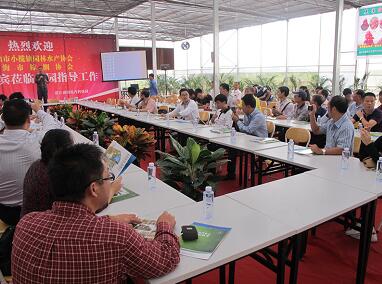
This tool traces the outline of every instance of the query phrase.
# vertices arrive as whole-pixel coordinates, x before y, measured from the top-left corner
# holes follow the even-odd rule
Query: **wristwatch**
[[[322,155],[326,155],[326,149],[324,147],[322,150]]]

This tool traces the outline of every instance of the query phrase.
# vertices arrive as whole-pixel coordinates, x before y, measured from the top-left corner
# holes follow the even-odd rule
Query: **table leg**
[[[256,166],[255,161],[255,156],[254,154],[250,154],[251,160],[251,173],[250,171],[251,177],[251,186],[254,186],[255,184],[255,164]],[[260,166],[261,168],[261,165]]]
[[[192,284],[192,279],[188,279],[184,282],[187,284]]]
[[[298,234],[294,236],[292,240],[293,242],[293,246],[291,262],[290,268],[290,272],[289,283],[292,284],[297,284],[298,268],[300,258],[301,238],[301,234]]]
[[[367,269],[368,257],[370,248],[372,232],[374,224],[376,204],[376,200],[375,200],[361,207],[361,227],[360,236],[359,249],[357,269],[356,284],[360,284],[364,283]]]
[[[244,188],[247,188],[248,186],[248,153],[245,153],[244,160]]]
[[[262,184],[263,170],[262,165],[264,160],[263,157],[259,156],[259,162],[258,177],[258,185]]]
[[[276,283],[279,284],[284,284],[285,274],[286,257],[287,251],[287,240],[283,240],[278,243],[278,257],[277,264],[277,279]]]
[[[243,174],[242,168],[243,162],[243,152],[239,152],[239,186],[242,186]]]
[[[161,130],[161,150],[164,152],[166,152],[166,140],[165,140],[166,138],[165,133],[166,135],[166,129],[163,128],[159,130]]]
[[[235,278],[234,280],[235,276],[235,261],[234,261],[230,263],[229,264],[229,274],[228,283],[230,284],[234,284]]]
[[[219,283],[221,284],[225,284],[226,282],[226,272],[225,265],[223,265],[219,267]]]

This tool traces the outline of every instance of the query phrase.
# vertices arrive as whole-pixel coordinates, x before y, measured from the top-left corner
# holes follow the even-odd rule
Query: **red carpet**
[[[355,283],[358,249],[358,241],[345,235],[343,226],[334,222],[328,222],[318,227],[316,236],[309,236],[307,251],[299,266],[298,283],[321,284],[340,284]],[[268,269],[249,257],[245,257],[236,263],[235,283],[245,284],[248,283],[275,283],[276,279],[276,275]],[[365,283],[370,284],[382,284],[382,233],[378,234],[379,241],[371,244],[366,280]],[[198,284],[219,284],[218,270],[213,271],[193,279],[193,283]],[[237,190],[239,188],[238,179],[234,181],[223,181],[218,185],[217,192],[218,196]],[[382,202],[380,199],[377,206],[376,223],[376,227],[382,221]],[[279,175],[270,177],[264,179],[264,182],[283,177]],[[147,165],[144,161],[141,165],[144,169]]]

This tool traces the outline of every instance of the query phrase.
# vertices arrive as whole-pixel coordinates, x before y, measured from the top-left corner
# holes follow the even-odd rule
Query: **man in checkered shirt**
[[[157,220],[157,232],[154,241],[147,241],[132,228],[131,223],[139,222],[138,218],[131,214],[98,217],[94,214],[106,206],[115,192],[119,191],[121,184],[121,177],[114,181],[114,176],[110,174],[101,152],[97,146],[86,144],[77,144],[58,153],[53,160],[49,168],[49,176],[55,200],[52,210],[41,212],[35,212],[25,215],[17,226],[14,238],[12,256],[12,271],[14,284],[23,283],[33,284],[50,283],[59,284],[78,283],[85,284],[108,283],[124,283],[129,277],[152,278],[163,275],[173,270],[179,262],[179,242],[177,237],[173,232],[175,224],[175,218],[165,211]]]

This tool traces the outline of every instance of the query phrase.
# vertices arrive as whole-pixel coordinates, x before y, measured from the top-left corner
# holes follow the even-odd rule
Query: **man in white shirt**
[[[138,105],[136,104],[140,102],[140,97],[137,93],[137,89],[134,87],[129,87],[128,90],[128,95],[129,99],[127,100],[120,100],[119,103],[122,106],[126,106],[127,108],[131,107],[135,107]]]
[[[217,109],[216,115],[215,113],[210,121],[216,125],[221,126],[227,128],[231,128],[233,123],[232,116],[233,113],[227,103],[227,97],[221,94],[220,94],[215,97],[215,103],[218,110]]]
[[[278,106],[273,108],[272,112],[274,116],[280,119],[284,119],[292,117],[294,110],[294,106],[290,99],[288,99],[289,92],[289,88],[285,86],[283,86],[278,88],[276,94],[278,98],[279,102]]]
[[[242,92],[240,90],[240,82],[234,82],[233,89],[230,95],[232,98],[233,102],[235,105],[236,106],[241,102],[242,94]]]
[[[231,95],[230,94],[229,90],[229,85],[225,83],[221,83],[223,84],[220,84],[220,89],[219,87],[220,94],[222,94],[226,96],[227,98],[228,106],[231,108],[235,108],[237,105],[235,101],[233,96]]]
[[[16,225],[20,217],[20,211],[22,203],[24,177],[31,164],[41,157],[40,144],[42,139],[47,131],[58,126],[53,117],[42,110],[39,104],[35,103],[30,105],[22,99],[15,99],[5,102],[2,115],[5,125],[4,133],[0,137],[0,219],[10,225]],[[43,128],[42,130],[29,131],[30,125],[30,116],[31,109],[35,111],[38,119],[42,122]]]
[[[191,121],[197,119],[199,119],[199,112],[197,104],[194,100],[191,100],[188,91],[188,89],[184,88],[182,88],[179,92],[179,98],[181,101],[173,111],[169,113],[169,117],[181,116],[184,120],[187,120]]]
[[[358,112],[363,110],[363,100],[365,96],[365,92],[363,90],[359,89],[353,92],[353,96],[352,97],[353,101],[348,107],[348,116],[351,118]]]

